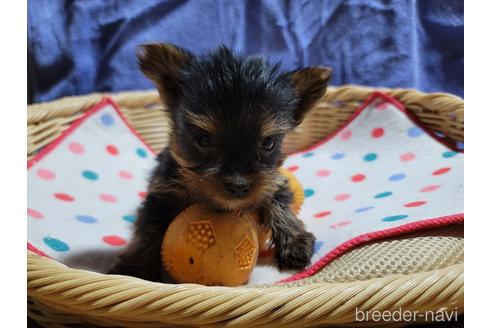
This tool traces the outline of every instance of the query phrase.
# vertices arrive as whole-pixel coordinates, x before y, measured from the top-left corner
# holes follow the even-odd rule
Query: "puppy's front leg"
[[[280,270],[295,269],[303,269],[309,264],[314,250],[315,236],[311,233],[306,231],[303,222],[296,217],[289,207],[292,201],[292,194],[285,183],[277,192],[269,205],[263,209],[264,223],[270,226],[272,231],[272,241],[275,246],[275,258]]]
[[[173,219],[185,206],[182,201],[173,194],[165,195],[155,195],[150,193],[138,211],[138,216],[135,227],[133,238],[125,251],[120,256],[120,262],[108,273],[117,274],[128,275],[152,281],[159,281],[161,277],[162,264],[161,257],[161,246],[164,235],[166,231]]]

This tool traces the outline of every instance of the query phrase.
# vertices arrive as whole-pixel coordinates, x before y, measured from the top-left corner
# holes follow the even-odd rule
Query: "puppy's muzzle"
[[[237,174],[235,174],[229,178],[225,179],[224,183],[227,191],[230,195],[234,197],[239,198],[243,197],[247,195],[251,189],[251,182],[245,177],[241,175]]]

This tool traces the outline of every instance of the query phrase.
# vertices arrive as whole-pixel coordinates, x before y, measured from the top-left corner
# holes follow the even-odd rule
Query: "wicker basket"
[[[366,311],[402,310],[419,311],[463,311],[464,281],[463,263],[464,253],[463,225],[454,225],[370,243],[348,252],[311,277],[300,281],[272,286],[212,287],[189,284],[172,285],[149,282],[131,277],[106,275],[71,268],[28,251],[28,315],[42,325],[48,327],[75,327],[102,326],[146,327],[189,326],[217,327],[232,326],[250,327],[363,326],[382,326],[383,322],[367,321],[356,322],[355,309]],[[302,149],[318,141],[342,124],[373,90],[355,85],[329,89],[320,105],[308,115],[304,123],[286,139],[285,147],[287,152]],[[28,133],[27,158],[31,157],[54,139],[89,108],[101,100],[102,94],[93,94],[88,96],[70,97],[51,102],[29,106],[27,115]],[[382,89],[399,100],[429,128],[444,133],[451,142],[463,141],[464,106],[462,99],[448,94],[425,94],[414,90]],[[168,125],[156,92],[128,92],[110,95],[119,104],[128,120],[151,146],[158,151],[166,145]],[[386,324],[400,326],[405,322],[384,322]]]

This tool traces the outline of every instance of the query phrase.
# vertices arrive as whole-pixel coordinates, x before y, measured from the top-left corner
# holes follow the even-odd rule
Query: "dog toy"
[[[270,231],[264,231],[258,222],[258,215],[254,213],[247,213],[240,215],[217,212],[202,204],[197,203],[185,209],[172,221],[164,237],[162,245],[162,259],[166,270],[175,281],[181,283],[196,283],[206,285],[239,286],[247,281],[257,261],[259,252],[264,250],[270,237]],[[292,173],[282,168],[281,173],[288,178],[288,185],[295,196],[290,207],[294,213],[298,213],[304,200],[304,196],[302,186]]]

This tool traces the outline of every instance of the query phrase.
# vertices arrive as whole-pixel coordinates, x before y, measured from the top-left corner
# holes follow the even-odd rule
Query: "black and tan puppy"
[[[146,199],[140,207],[132,241],[111,273],[125,274],[155,281],[159,280],[162,266],[160,252],[163,236],[170,223],[177,214],[194,202],[203,202],[219,210],[240,212],[258,210],[263,224],[272,229],[272,241],[275,247],[275,259],[280,269],[301,269],[308,265],[313,252],[314,236],[305,230],[303,223],[288,209],[293,197],[285,180],[277,171],[284,158],[281,147],[284,136],[301,122],[306,114],[323,96],[331,73],[330,69],[323,67],[310,67],[288,72],[279,72],[279,65],[272,65],[260,58],[235,56],[225,46],[207,55],[197,56],[170,44],[151,44],[143,46],[138,56],[140,67],[144,74],[155,83],[172,122],[169,147],[163,150],[158,158],[159,162],[151,178]]]

